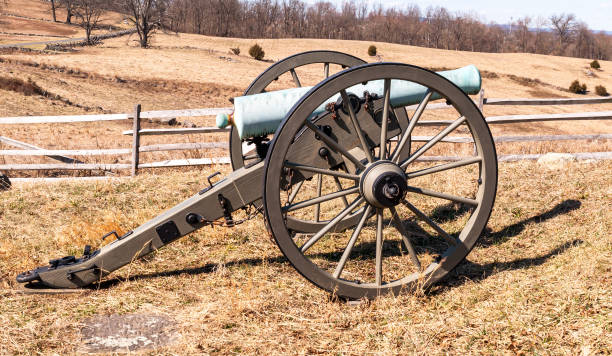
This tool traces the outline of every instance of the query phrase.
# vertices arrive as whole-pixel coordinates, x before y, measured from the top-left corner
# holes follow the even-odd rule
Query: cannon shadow
[[[578,238],[560,245],[544,255],[527,258],[522,258],[506,262],[497,262],[486,264],[479,264],[464,260],[443,280],[436,285],[443,287],[429,292],[434,294],[449,287],[459,286],[469,280],[476,281],[485,279],[501,271],[512,270],[541,265],[552,257],[563,253],[568,249],[579,245],[584,242]],[[559,203],[546,212],[522,220],[506,227],[499,231],[492,233],[488,226],[476,246],[482,247],[502,243],[519,234],[531,223],[541,223],[560,215],[566,214],[580,208],[581,204],[579,200],[566,200]],[[264,263],[288,263],[287,259],[283,255],[270,258],[247,258],[221,263],[209,263],[199,267],[188,268],[130,276],[128,280],[143,280],[164,277],[170,277],[184,275],[196,275],[213,273],[218,270],[220,266],[229,267],[240,265],[260,266]],[[124,279],[115,277],[93,285],[90,289],[107,289],[124,281]],[[366,255],[375,249],[375,243],[364,243],[355,253]],[[401,253],[396,243],[385,244],[386,255],[400,255]],[[340,258],[341,252],[322,254],[315,256],[331,260],[336,260]],[[448,210],[452,209],[450,205],[441,209],[445,211],[444,216],[449,216]],[[461,213],[464,208],[460,207],[453,212],[449,214]],[[444,220],[440,216],[437,220]]]

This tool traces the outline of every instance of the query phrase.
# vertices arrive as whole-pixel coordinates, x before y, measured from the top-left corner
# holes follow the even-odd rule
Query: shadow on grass
[[[578,239],[559,246],[547,254],[537,257],[520,259],[508,262],[498,262],[482,265],[465,260],[442,281],[437,285],[444,286],[454,286],[462,284],[467,280],[482,280],[500,271],[518,269],[540,265],[550,258],[563,252],[569,248],[580,244],[584,241]],[[540,223],[580,208],[581,204],[579,200],[564,200],[548,211],[520,221],[493,233],[488,227],[476,246],[488,246],[502,243],[519,234],[531,223]],[[289,262],[283,255],[270,258],[248,258],[227,262],[223,264],[215,263],[209,263],[204,266],[130,276],[129,280],[149,279],[163,277],[170,277],[184,275],[196,275],[214,273],[222,264],[225,268],[240,265],[260,266],[263,262],[272,264]],[[371,242],[363,244],[355,248],[352,258],[363,258],[369,256],[373,253],[375,245]],[[390,256],[398,256],[402,253],[395,243],[386,241],[383,248],[385,257]],[[105,289],[121,283],[124,279],[118,278],[112,278],[93,285],[91,289]],[[313,256],[335,261],[340,258],[341,252],[333,252]],[[448,216],[448,212],[442,215]]]
[[[514,224],[508,226],[497,232],[492,233],[488,226],[475,247],[486,246],[502,243],[519,234],[525,229],[528,224],[533,223],[541,223],[556,217],[578,209],[581,207],[581,201],[571,199],[569,200],[565,200],[559,203],[550,210],[545,212],[520,221]]]
[[[456,287],[463,284],[468,281],[480,281],[498,273],[505,271],[523,269],[538,266],[543,264],[552,257],[562,254],[569,249],[580,245],[584,243],[584,240],[576,239],[571,241],[561,244],[546,254],[534,257],[516,259],[511,261],[503,262],[495,262],[484,264],[480,264],[465,260],[442,280],[437,285],[442,288],[433,288],[429,294],[434,295],[439,293],[449,288]]]

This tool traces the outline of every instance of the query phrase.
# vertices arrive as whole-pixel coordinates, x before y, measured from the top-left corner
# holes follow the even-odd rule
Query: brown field
[[[0,89],[0,97],[6,102],[0,109],[0,116],[43,115],[132,112],[135,103],[141,103],[144,110],[175,109],[230,106],[229,99],[240,94],[258,74],[265,70],[272,63],[256,61],[245,55],[236,56],[229,53],[229,47],[240,47],[244,54],[254,42],[260,43],[266,52],[266,58],[277,60],[301,51],[320,49],[340,50],[371,61],[378,59],[366,56],[367,43],[351,41],[277,39],[271,40],[228,39],[185,34],[159,34],[154,38],[152,49],[138,48],[135,35],[107,40],[103,44],[66,53],[8,52],[1,54],[0,76],[31,79],[53,97],[27,96]],[[486,98],[573,97],[565,89],[574,78],[585,82],[590,90],[600,84],[612,89],[612,62],[601,61],[602,71],[596,71],[596,78],[585,75],[589,61],[582,59],[526,54],[504,54],[453,52],[382,43],[376,43],[383,60],[409,63],[436,69],[458,67],[474,63],[482,72]],[[104,148],[130,147],[132,138],[119,134],[131,126],[130,122],[108,122],[101,124],[58,124],[3,127],[4,135],[49,149]],[[491,126],[494,135],[529,134],[579,134],[612,133],[612,125],[605,121],[581,121],[502,125]],[[500,154],[526,153],[611,151],[610,141],[595,142],[511,143],[498,144]],[[612,104],[597,105],[485,107],[485,116],[520,114],[555,113],[612,110]],[[142,144],[177,142],[226,141],[226,135],[192,135],[188,137],[147,137]],[[175,158],[215,156],[219,152],[171,152],[144,154],[143,162]],[[296,70],[303,83],[313,85],[322,79],[322,67],[313,65]],[[86,162],[129,163],[130,156],[113,157],[76,157]],[[51,161],[37,158],[3,157],[5,163],[34,163]],[[205,118],[178,118],[180,122],[188,120],[208,127],[213,122]],[[280,78],[279,87],[291,86],[291,77],[287,75]],[[444,118],[444,111],[432,111],[429,118]],[[24,177],[41,172],[17,172]],[[416,134],[427,134],[425,129]],[[587,97],[595,96],[591,90]]]
[[[140,313],[172,316],[182,337],[175,345],[148,352],[152,354],[423,354],[609,354],[612,350],[612,272],[611,267],[612,195],[609,162],[595,163],[572,163],[559,170],[550,170],[534,163],[501,163],[498,195],[487,233],[468,258],[447,280],[425,294],[381,298],[358,306],[329,300],[328,294],[312,286],[293,269],[270,240],[260,218],[232,229],[207,227],[163,249],[144,261],[136,262],[112,275],[109,282],[81,294],[52,296],[14,294],[14,274],[58,256],[77,253],[85,243],[99,244],[99,236],[112,228],[125,232],[192,194],[202,186],[202,179],[215,168],[167,175],[144,175],[132,180],[91,183],[59,183],[48,185],[26,185],[3,194],[0,203],[0,283],[2,287],[0,350],[1,354],[73,354],[80,348],[79,323],[94,315]]]
[[[198,191],[216,169],[229,174],[229,166],[148,171],[135,178],[90,182],[16,183],[12,190],[0,193],[0,354],[75,354],[81,352],[80,330],[85,319],[97,315],[141,313],[172,316],[180,336],[175,344],[147,352],[151,354],[259,354],[402,355],[485,354],[608,355],[612,353],[612,163],[585,161],[550,167],[533,162],[499,163],[498,194],[488,228],[472,253],[446,280],[428,291],[378,299],[356,305],[336,301],[301,277],[289,264],[268,236],[261,217],[233,228],[205,228],[113,274],[96,288],[69,295],[21,295],[14,275],[63,255],[80,254],[83,245],[101,246],[100,236],[111,230],[128,231]],[[159,33],[149,49],[138,49],[135,36],[107,40],[101,45],[64,52],[0,51],[0,78],[30,79],[49,94],[25,96],[22,92],[0,88],[0,117],[130,112],[140,102],[144,111],[229,106],[229,99],[239,95],[255,77],[273,63],[252,60],[247,54],[249,46],[259,42],[271,62],[306,50],[331,49],[349,53],[372,62],[379,59],[366,56],[370,42],[297,39],[256,40]],[[575,78],[587,84],[591,98],[596,84],[612,89],[612,61],[600,61],[602,68],[593,78],[585,75],[590,60],[528,54],[469,53],[376,43],[381,60],[403,62],[436,69],[475,64],[482,72],[486,98],[582,97],[564,91]],[[120,133],[132,127],[130,122],[114,122],[2,126],[0,135],[52,149],[85,149],[131,147],[131,138]],[[12,0],[5,13],[32,17],[0,16],[0,31],[60,36],[80,37],[83,31],[78,27],[52,23],[44,1]],[[491,126],[494,135],[586,134],[612,133],[611,121],[580,121]],[[498,144],[498,154],[612,151],[611,140]],[[485,107],[485,116],[612,110],[612,104],[597,105]],[[144,153],[140,162],[226,155],[224,150]],[[143,137],[141,144],[212,141],[227,141],[227,134]],[[297,71],[304,84],[314,84],[322,78],[323,66],[310,66]],[[33,172],[11,172],[12,177],[89,175],[93,172]],[[40,41],[57,38],[8,34],[0,34],[0,43]],[[129,163],[129,155],[101,157],[74,157],[87,162]],[[0,163],[57,163],[50,159],[0,156]],[[429,154],[459,153],[471,147],[443,143]],[[450,111],[430,111],[423,119],[451,119]],[[211,118],[177,118],[210,127]],[[105,24],[121,26],[119,14],[108,14]],[[281,77],[277,87],[291,86],[291,77]],[[419,128],[414,135],[434,134],[433,129]],[[241,56],[230,54],[229,47],[241,47]],[[145,122],[145,128],[162,126]]]

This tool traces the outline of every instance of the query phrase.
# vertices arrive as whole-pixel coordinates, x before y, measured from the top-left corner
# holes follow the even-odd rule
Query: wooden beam
[[[131,164],[5,164],[0,166],[0,170],[108,170],[127,169],[131,168]]]
[[[553,114],[521,115],[495,116],[487,117],[485,121],[489,124],[499,124],[520,123],[533,122],[556,121],[592,120],[608,120],[612,119],[612,111],[602,111],[600,112],[587,112],[575,113]],[[451,124],[455,121],[449,120],[429,120],[425,121],[419,121],[416,125],[423,126],[446,126]]]
[[[63,116],[33,116],[0,118],[0,124],[36,124],[59,123],[91,122],[102,121],[126,120],[131,117],[127,114],[101,114],[99,115],[85,115]]]
[[[120,148],[118,149],[101,149],[91,150],[87,149],[65,150],[48,150],[44,149],[32,150],[0,150],[0,155],[9,156],[47,156],[62,155],[85,156],[118,155],[123,155],[132,153],[132,149],[126,148]],[[191,143],[165,144],[146,146],[140,146],[139,152],[152,152],[167,151],[182,150],[205,149],[217,148],[228,149],[228,143],[216,142],[203,142],[201,143]]]
[[[589,104],[608,103],[612,103],[612,97],[604,97],[600,98],[555,98],[533,99],[504,99],[488,98],[484,99],[484,105],[574,105]]]
[[[227,164],[231,163],[230,158],[228,157],[219,157],[215,158],[208,158],[192,159],[170,160],[158,162],[145,163],[140,165],[139,164],[139,168],[159,168],[174,167],[195,166],[202,165],[223,164]]]
[[[9,156],[43,156],[64,155],[87,156],[110,155],[118,155],[129,154],[133,151],[130,149],[110,149],[88,150],[46,150],[42,149],[40,150],[0,150],[0,155]],[[68,163],[74,163],[72,162],[65,162]]]
[[[584,152],[582,153],[566,153],[572,156],[577,160],[608,160],[612,159],[612,152]],[[498,157],[498,161],[503,162],[507,162],[525,160],[536,160],[543,156],[547,154],[526,154],[524,155],[502,155]]]
[[[139,132],[140,134],[140,124],[141,116],[140,118],[141,110],[141,104],[136,104],[133,119],[133,132],[132,157],[132,161],[131,176],[133,177],[137,175],[137,173],[139,162],[139,155],[140,137]]]
[[[47,116],[33,116],[11,117],[0,118],[0,124],[30,124],[53,123],[64,123],[87,122],[125,120],[131,119],[134,115],[130,113],[122,113],[118,114],[105,114],[83,115]],[[233,108],[200,108],[198,109],[169,110],[141,112],[141,118],[149,119],[156,118],[189,117],[214,116],[220,113],[226,113],[228,114],[233,112]]]
[[[184,150],[207,149],[212,149],[216,148],[227,149],[229,148],[229,142],[200,142],[198,143],[186,143],[168,144],[164,144],[144,146],[140,146],[140,152],[148,152],[165,151]]]
[[[587,134],[583,135],[547,135],[537,136],[533,135],[519,136],[506,136],[494,137],[494,142],[523,142],[546,141],[578,140],[603,140],[612,139],[612,134]],[[454,137],[447,137],[441,140],[441,142],[456,143],[470,143],[474,140],[470,137]],[[414,142],[429,142],[434,136],[415,136],[410,138]]]
[[[230,130],[229,128],[225,128],[221,129],[216,127],[201,127],[199,128],[190,128],[168,129],[142,129],[139,131],[140,135],[160,135],[183,134],[195,134],[210,133],[225,132],[229,132]],[[126,130],[128,131],[123,131],[122,135],[133,135],[134,130]]]
[[[32,150],[44,150],[44,149],[34,145],[16,140],[6,137],[0,136],[0,142],[11,146],[16,147]],[[50,158],[56,160],[66,163],[84,163],[80,161],[69,157],[64,156],[61,154],[53,154],[49,155],[44,155]]]
[[[141,112],[141,118],[149,119],[154,118],[164,118],[187,117],[214,116],[218,114],[230,114],[234,111],[232,107],[225,108],[204,108],[196,109],[174,110],[152,111]]]

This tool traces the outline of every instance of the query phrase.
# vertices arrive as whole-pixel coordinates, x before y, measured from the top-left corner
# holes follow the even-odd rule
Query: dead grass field
[[[272,63],[256,61],[244,55],[238,56],[228,53],[230,47],[241,47],[245,53],[250,43],[259,42],[268,53],[267,57],[276,60],[301,51],[319,49],[341,50],[369,60],[365,55],[366,43],[351,41],[299,40],[256,40],[217,38],[183,34],[159,34],[154,38],[153,48],[144,50],[137,47],[134,36],[107,40],[104,44],[67,53],[7,52],[0,55],[0,76],[32,81],[53,95],[49,97],[31,96],[0,89],[0,97],[6,102],[0,109],[0,116],[47,115],[130,112],[136,103],[141,103],[144,110],[175,109],[230,106],[229,99],[240,94],[256,76]],[[603,70],[596,73],[597,78],[585,77],[588,60],[524,54],[499,54],[448,52],[430,49],[379,43],[379,50],[384,60],[399,61],[435,68],[453,68],[473,63],[483,71],[483,84],[487,97],[572,97],[570,93],[563,90],[573,78],[578,78],[592,88],[599,84],[612,88],[612,62],[601,61]],[[3,135],[50,149],[107,148],[131,147],[131,137],[121,135],[121,131],[131,128],[130,122],[108,122],[101,124],[62,124],[19,126],[3,126]],[[605,121],[582,121],[500,125],[490,127],[494,135],[579,134],[612,133],[612,125]],[[500,154],[522,153],[610,151],[610,142],[601,140],[592,142],[580,141],[523,144],[505,143],[498,146]],[[556,113],[611,110],[612,104],[597,105],[485,107],[485,115]],[[225,141],[227,135],[194,135],[187,137],[146,137],[143,144],[178,142]],[[201,151],[146,154],[143,161],[214,156],[218,152]],[[313,85],[322,79],[323,66],[308,66],[297,71],[303,83]],[[131,157],[125,155],[113,157],[76,157],[87,162],[127,163]],[[50,161],[37,158],[3,157],[3,163],[37,163]],[[210,127],[212,120],[203,118],[178,118],[180,122],[187,120]],[[279,79],[278,87],[291,86],[291,77],[287,75]],[[444,118],[444,111],[433,111],[426,116],[432,119]],[[36,172],[22,172],[16,174],[30,176]]]
[[[58,256],[79,253],[83,243],[99,244],[99,236],[110,229],[129,230],[197,191],[211,169],[160,176],[146,174],[133,180],[87,183],[61,183],[50,185],[25,185],[1,195],[0,208],[0,282],[2,286],[0,354],[74,354],[80,345],[80,322],[93,315],[139,313],[168,315],[175,319],[181,335],[179,343],[148,354],[420,354],[502,354],[591,355],[612,353],[612,241],[610,237],[612,215],[611,162],[573,163],[554,171],[534,163],[501,163],[498,195],[488,229],[478,245],[448,280],[424,294],[382,298],[356,306],[330,300],[326,293],[315,288],[293,269],[269,239],[260,218],[231,229],[203,229],[114,274],[100,286],[81,294],[53,296],[14,294],[14,274]]]
[[[73,17],[73,24],[65,24],[66,12],[64,8],[58,8],[56,11],[57,22],[53,22],[50,2],[38,0],[11,0],[0,14],[0,44],[8,44],[47,41],[69,38],[84,37],[85,33],[83,29],[78,26],[78,19]],[[94,31],[94,33],[107,31],[110,27],[125,27],[122,23],[123,16],[117,13],[111,12],[107,12],[100,18],[99,25],[101,28]]]

